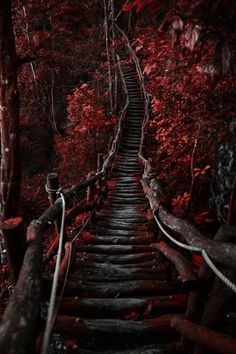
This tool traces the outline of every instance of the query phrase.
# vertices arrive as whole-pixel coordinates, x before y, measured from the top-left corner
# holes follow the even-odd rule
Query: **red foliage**
[[[141,59],[144,74],[146,78],[146,86],[151,98],[151,117],[148,124],[148,144],[145,153],[154,159],[159,178],[162,182],[174,212],[183,216],[188,209],[190,199],[194,199],[189,216],[195,220],[197,224],[212,223],[212,216],[209,212],[210,184],[216,172],[216,152],[220,144],[227,135],[228,127],[233,117],[233,112],[230,108],[235,100],[233,63],[235,63],[233,55],[233,44],[236,37],[231,27],[226,43],[230,39],[230,49],[219,50],[219,39],[214,28],[208,26],[203,22],[205,3],[201,1],[192,3],[182,1],[178,3],[179,16],[176,16],[175,9],[168,8],[160,26],[143,26],[143,20],[137,29],[133,44],[134,48]],[[193,162],[194,187],[191,191],[191,166]],[[222,25],[226,34],[226,25],[218,23],[219,29]],[[193,149],[197,138],[197,145],[193,157]],[[199,136],[197,134],[199,123],[201,126]]]
[[[144,7],[152,5],[152,6],[155,5],[156,1],[157,0],[134,0],[129,3],[125,3],[122,8],[122,11],[127,12],[131,10],[132,8],[136,8],[136,12],[139,13]]]
[[[76,183],[81,176],[84,176],[89,171],[96,168],[96,156],[98,152],[106,153],[107,151],[109,136],[112,132],[116,119],[106,117],[104,109],[100,103],[99,105],[97,96],[94,90],[87,84],[85,84],[74,90],[73,94],[68,96],[68,122],[66,126],[66,131],[65,136],[57,136],[55,140],[60,160],[58,168],[61,178],[64,183]]]

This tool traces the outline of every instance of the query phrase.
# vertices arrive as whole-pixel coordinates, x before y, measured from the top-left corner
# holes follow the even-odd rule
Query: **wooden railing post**
[[[20,216],[15,218],[7,219],[0,224],[0,229],[3,230],[4,244],[6,248],[8,262],[10,274],[14,284],[15,284],[18,278],[23,261],[26,249],[26,239],[24,225],[23,220]]]
[[[102,170],[103,162],[103,155],[102,153],[98,153],[97,156],[97,172],[100,172]],[[98,179],[97,183],[96,184],[96,185],[98,192],[100,191],[102,186],[101,183],[101,179]]]
[[[59,189],[60,188],[58,174],[56,173],[49,173],[47,176],[47,184],[46,184],[48,196],[50,203],[50,205],[53,205],[57,198],[57,192]],[[60,221],[59,219],[55,221],[55,227],[58,234],[60,233]]]
[[[95,184],[91,184],[91,185],[87,187],[87,203],[88,203],[94,200]],[[88,175],[88,178],[92,177],[94,174],[94,172],[90,172]]]

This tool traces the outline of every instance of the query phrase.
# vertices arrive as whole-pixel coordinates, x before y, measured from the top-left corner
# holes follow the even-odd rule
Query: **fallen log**
[[[203,326],[195,324],[191,322],[180,317],[177,316],[170,319],[171,325],[174,328],[181,334],[188,338],[191,342],[198,343],[209,349],[214,351],[215,353],[228,354],[236,354],[236,339],[229,336],[209,329]]]
[[[42,263],[42,233],[40,228],[34,220],[29,226],[27,234],[28,247],[26,251],[23,263],[17,283],[8,305],[3,316],[0,328],[0,352],[10,354],[30,354],[34,352],[34,344],[37,332],[37,323],[39,312],[41,296],[41,285]]]

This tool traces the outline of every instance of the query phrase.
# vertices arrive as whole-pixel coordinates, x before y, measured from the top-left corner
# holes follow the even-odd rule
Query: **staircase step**
[[[121,318],[131,316],[135,311],[134,317],[138,318],[146,316],[150,313],[160,314],[169,313],[179,313],[184,311],[186,306],[186,295],[176,295],[172,296],[164,296],[145,298],[85,298],[62,298],[60,301],[59,314],[72,314],[75,316],[81,316],[103,318],[107,318],[111,317],[116,318]]]

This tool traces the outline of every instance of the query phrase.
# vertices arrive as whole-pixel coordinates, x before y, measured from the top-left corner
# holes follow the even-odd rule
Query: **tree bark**
[[[1,163],[1,171],[0,175],[1,179],[1,184],[0,188],[1,196],[1,204],[2,208],[1,217],[2,220],[17,215],[20,190],[21,174],[21,169],[19,147],[19,93],[17,81],[17,74],[18,62],[16,54],[14,33],[13,31],[11,15],[11,0],[5,0],[0,2],[0,110],[1,132],[1,152],[2,156]]]

